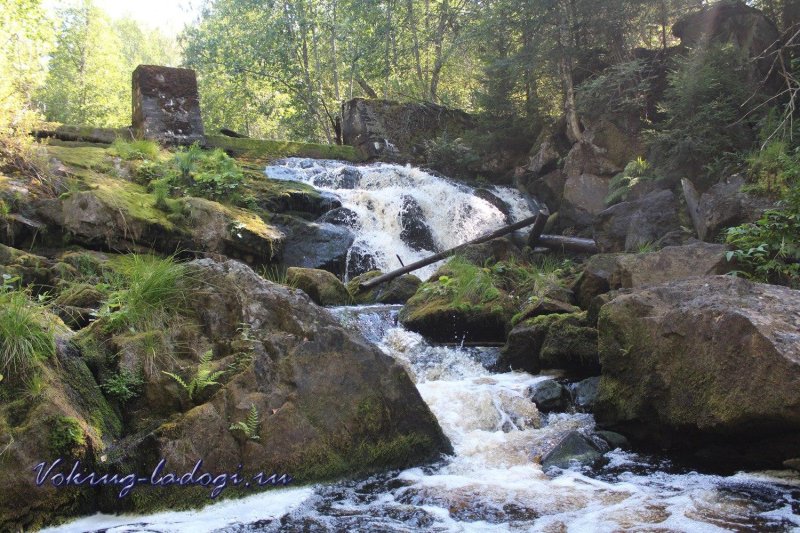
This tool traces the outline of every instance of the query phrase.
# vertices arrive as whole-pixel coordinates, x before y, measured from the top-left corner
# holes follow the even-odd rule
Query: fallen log
[[[541,210],[536,215],[499,229],[491,233],[438,253],[398,269],[369,280],[359,285],[359,290],[367,290],[405,274],[412,272],[418,269],[456,254],[468,246],[483,243],[505,235],[534,224],[538,221],[543,228],[543,219],[545,222],[550,214],[545,210]]]
[[[50,123],[45,123],[39,128],[32,131],[32,135],[38,139],[49,138],[53,138],[67,142],[82,142],[108,144],[113,143],[117,138],[121,138],[125,140],[132,140],[133,136],[130,128],[106,128],[86,126],[63,125]]]
[[[554,250],[559,250],[572,252],[593,254],[598,252],[597,244],[593,239],[570,237],[558,235],[541,235],[535,244]]]

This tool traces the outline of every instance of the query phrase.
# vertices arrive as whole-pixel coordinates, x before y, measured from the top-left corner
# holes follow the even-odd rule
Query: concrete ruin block
[[[152,140],[169,145],[189,145],[195,142],[204,143],[204,133],[200,109],[196,76],[194,70],[150,65],[140,65],[133,71],[132,82],[133,115],[132,120],[134,134],[138,137]]]

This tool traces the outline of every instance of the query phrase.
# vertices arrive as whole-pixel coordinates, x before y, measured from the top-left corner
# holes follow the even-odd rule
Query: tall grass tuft
[[[0,373],[15,383],[23,382],[33,377],[39,363],[55,354],[55,343],[53,331],[45,316],[43,308],[30,300],[25,292],[18,290],[10,290],[6,289],[0,291]]]
[[[170,318],[182,314],[188,314],[191,307],[187,299],[182,281],[187,279],[188,273],[185,265],[175,261],[173,257],[163,259],[146,255],[131,254],[120,259],[115,269],[120,275],[119,288],[112,293],[106,311],[109,316],[109,323],[112,329],[118,329],[124,327],[137,331],[144,331],[152,329],[161,329]]]

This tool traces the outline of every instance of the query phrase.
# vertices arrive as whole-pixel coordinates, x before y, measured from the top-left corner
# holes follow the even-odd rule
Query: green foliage
[[[124,403],[138,396],[144,379],[137,373],[123,368],[111,376],[100,386],[104,393],[115,398],[120,402]]]
[[[259,440],[260,438],[258,434],[260,425],[258,409],[252,404],[247,417],[246,420],[237,422],[231,425],[229,429],[231,431],[240,431],[245,435],[247,439],[254,440]]]
[[[3,274],[3,284],[0,288],[0,373],[8,377],[9,381],[19,384],[30,380],[35,374],[40,363],[55,354],[55,345],[53,327],[42,306],[31,301],[27,292],[13,288],[18,279]]]
[[[644,117],[648,101],[651,95],[655,75],[644,60],[637,59],[612,66],[599,74],[582,83],[577,89],[577,102],[578,110],[581,114],[591,117],[596,117],[609,114],[628,114]]]
[[[133,331],[145,331],[153,329],[161,329],[171,318],[181,314],[187,314],[191,308],[181,282],[187,280],[188,276],[185,265],[178,263],[172,258],[162,259],[146,255],[130,254],[119,259],[115,267],[118,277],[115,282],[116,288],[110,296],[106,307],[102,313],[108,317],[109,327],[115,330],[127,328]]]
[[[109,149],[109,152],[127,161],[134,160],[142,160],[157,161],[160,153],[160,147],[156,142],[148,140],[140,140],[128,141],[117,137]]]
[[[47,70],[41,59],[49,53],[53,37],[53,28],[41,1],[33,0],[0,0],[0,138],[14,137],[16,141],[30,142],[28,125],[39,116],[31,103],[31,96],[44,82]],[[4,156],[0,151],[0,167]]]
[[[152,187],[152,191],[155,198],[154,206],[160,210],[168,213],[173,212],[168,202],[170,187],[168,182],[164,180],[156,180],[151,183]]]
[[[450,139],[446,135],[438,138],[424,141],[427,164],[434,168],[438,169],[449,174],[462,175],[470,172],[471,167],[480,161],[481,157],[476,151],[461,138]]]
[[[130,123],[131,73],[138,64],[177,64],[174,45],[157,30],[143,30],[131,19],[113,20],[90,0],[81,0],[67,7],[58,10],[59,26],[57,30],[56,45],[49,60],[46,83],[37,97],[48,119],[56,122],[102,126],[124,126]]]
[[[756,223],[742,225],[727,229],[726,242],[735,248],[726,254],[729,261],[734,260],[740,269],[736,274],[760,281],[787,285],[796,288],[800,288],[800,183],[794,183],[786,194],[779,209],[768,210]]]
[[[669,86],[660,107],[664,119],[655,130],[650,132],[650,142],[656,166],[669,174],[687,175],[691,177],[700,177],[703,169],[709,166],[719,166],[719,158],[725,155],[750,146],[754,139],[753,125],[758,119],[758,113],[751,114],[745,121],[743,104],[755,93],[755,87],[745,79],[750,66],[744,53],[733,45],[713,44],[693,51],[686,57],[678,60],[677,67],[669,76]]]
[[[788,143],[783,140],[773,140],[760,149],[754,151],[747,157],[748,171],[748,178],[751,183],[748,188],[753,191],[768,194],[779,195],[788,192],[790,184],[800,182],[800,148],[791,149]]]
[[[213,366],[212,359],[212,351],[208,350],[201,358],[198,366],[194,375],[187,384],[179,375],[164,371],[161,372],[175,380],[187,393],[190,399],[193,399],[195,395],[200,393],[207,387],[219,384],[216,380],[226,373],[223,371],[212,371]]]
[[[623,171],[612,178],[609,185],[609,192],[605,199],[606,206],[625,200],[633,187],[640,182],[654,179],[650,173],[650,167],[647,161],[640,157],[628,163]]]

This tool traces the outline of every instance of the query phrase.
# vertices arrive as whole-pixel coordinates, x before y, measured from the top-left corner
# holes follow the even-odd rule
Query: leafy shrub
[[[212,351],[208,350],[201,358],[194,376],[190,379],[188,383],[182,378],[174,373],[163,371],[163,373],[176,381],[187,393],[191,400],[196,393],[200,393],[207,387],[219,384],[216,380],[226,373],[222,371],[212,372]]]
[[[779,209],[768,210],[756,223],[742,225],[727,229],[726,241],[734,247],[733,251],[728,252],[728,260],[734,260],[741,269],[735,273],[760,281],[788,285],[795,288],[800,288],[800,183],[795,183],[787,192]]]
[[[101,386],[102,390],[108,395],[113,397],[123,403],[139,395],[143,380],[138,374],[123,368],[116,373],[109,377]]]
[[[609,185],[609,192],[605,199],[606,206],[625,200],[633,187],[640,182],[655,179],[649,173],[650,167],[647,161],[640,157],[628,163],[622,172],[613,177]]]
[[[667,77],[669,85],[658,109],[665,117],[657,129],[648,133],[652,154],[651,161],[670,175],[686,175],[699,178],[710,164],[719,167],[719,157],[749,147],[754,139],[752,127],[759,117],[754,113],[744,120],[745,111],[742,106],[753,94],[756,89],[746,80],[749,67],[747,58],[735,45],[727,44],[698,48],[685,57],[678,60],[676,69]]]
[[[0,373],[8,377],[9,381],[16,383],[24,382],[34,375],[39,364],[56,353],[53,328],[47,319],[43,307],[31,301],[25,291],[12,288],[16,280],[5,274],[3,278],[3,284],[0,288]]]
[[[128,141],[117,137],[109,149],[110,153],[119,157],[127,161],[133,160],[152,161],[158,161],[160,150],[159,145],[155,142],[147,140],[140,140]]]
[[[178,263],[172,258],[162,259],[145,255],[131,254],[119,259],[115,269],[118,273],[117,288],[111,295],[104,313],[109,317],[109,324],[112,329],[126,327],[132,330],[145,331],[151,329],[161,329],[170,317],[187,313],[191,307],[180,281],[187,279],[187,273],[185,265]]]

